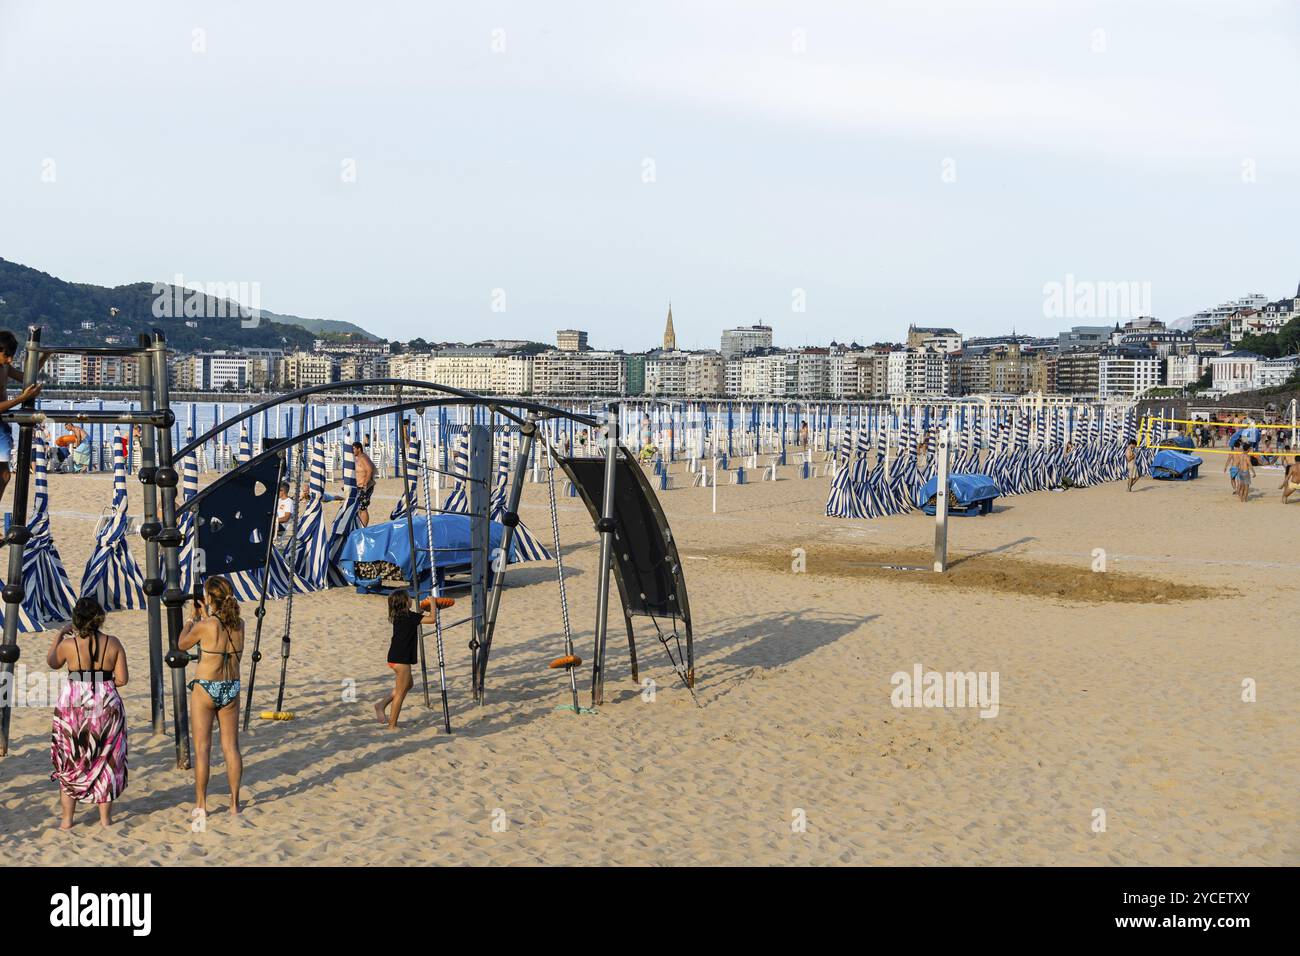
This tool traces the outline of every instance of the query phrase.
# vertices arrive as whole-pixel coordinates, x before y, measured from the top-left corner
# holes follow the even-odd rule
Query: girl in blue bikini
[[[244,627],[240,617],[240,607],[229,582],[220,576],[205,581],[203,601],[195,603],[192,617],[179,636],[178,647],[183,650],[198,646],[197,679],[190,683],[191,722],[194,738],[194,760],[196,795],[196,816],[205,816],[213,725],[218,722],[231,795],[230,813],[238,815],[242,761],[238,740],[240,679],[240,663],[244,642]]]

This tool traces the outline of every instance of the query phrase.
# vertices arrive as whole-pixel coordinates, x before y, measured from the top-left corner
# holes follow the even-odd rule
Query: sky
[[[604,2],[353,3],[138,0],[129,4],[0,0],[0,256],[78,282],[255,282],[265,310],[355,322],[387,338],[472,341],[492,337],[553,341],[557,328],[586,328],[595,347],[639,350],[658,344],[670,300],[679,347],[717,348],[721,328],[765,322],[784,346],[902,339],[908,324],[953,326],[965,334],[1040,333],[1120,318],[1112,307],[1067,316],[1049,302],[1052,284],[1134,283],[1155,315],[1168,321],[1246,293],[1295,294],[1300,270],[1300,4],[1270,0],[1077,2]]]

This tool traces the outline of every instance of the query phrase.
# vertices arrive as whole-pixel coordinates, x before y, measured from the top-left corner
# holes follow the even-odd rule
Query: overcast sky
[[[587,328],[594,346],[639,349],[657,343],[670,299],[680,346],[716,348],[722,327],[766,321],[783,345],[899,339],[908,323],[954,326],[966,334],[1051,333],[1072,321],[1044,315],[1044,284],[1063,280],[1148,283],[1154,314],[1169,320],[1243,293],[1294,294],[1300,274],[1300,5],[1290,2],[813,2],[331,2],[0,2],[0,255],[70,280],[115,285],[132,281],[259,282],[264,309],[353,321],[387,337],[469,341],[491,336],[552,340],[555,328]]]

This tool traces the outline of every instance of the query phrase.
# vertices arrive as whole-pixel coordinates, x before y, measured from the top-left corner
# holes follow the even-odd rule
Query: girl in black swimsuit
[[[405,698],[414,684],[410,666],[418,662],[418,643],[421,624],[435,622],[435,613],[432,609],[425,615],[411,609],[411,599],[408,591],[402,589],[390,593],[388,600],[388,618],[392,625],[392,635],[387,659],[389,667],[393,669],[395,678],[394,690],[376,702],[374,708],[378,721],[387,725],[389,730],[396,729],[399,713]],[[385,714],[391,706],[391,713]]]

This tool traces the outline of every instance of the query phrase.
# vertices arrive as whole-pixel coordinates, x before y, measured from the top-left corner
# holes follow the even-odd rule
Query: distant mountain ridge
[[[320,334],[356,334],[375,341],[378,337],[353,323],[336,320],[308,319],[261,310],[254,320],[231,298],[214,296],[197,290],[178,289],[166,283],[138,282],[111,288],[63,280],[33,268],[0,258],[0,327],[10,329],[22,342],[28,325],[41,325],[47,344],[96,345],[111,340],[132,345],[139,333],[158,327],[164,331],[170,348],[183,351],[261,347],[308,350]]]

